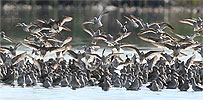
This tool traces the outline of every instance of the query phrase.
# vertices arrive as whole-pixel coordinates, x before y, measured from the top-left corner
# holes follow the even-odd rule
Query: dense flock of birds
[[[128,90],[136,91],[140,90],[143,85],[153,91],[160,91],[163,89],[178,89],[181,91],[187,91],[191,86],[194,91],[203,91],[202,84],[203,86],[203,63],[202,59],[203,55],[203,44],[193,40],[197,36],[202,38],[203,28],[203,19],[199,17],[195,18],[182,19],[179,22],[191,25],[194,29],[194,34],[190,36],[184,36],[174,33],[174,27],[168,23],[164,22],[154,23],[147,23],[141,19],[132,15],[123,17],[127,20],[123,23],[116,19],[116,21],[119,27],[119,32],[116,37],[103,31],[102,16],[110,12],[103,12],[101,15],[83,23],[82,24],[82,29],[91,36],[92,40],[91,45],[85,45],[76,52],[70,44],[72,37],[66,37],[60,32],[63,30],[70,32],[71,30],[63,24],[71,21],[73,17],[67,17],[65,16],[58,20],[50,19],[49,20],[37,19],[29,24],[19,23],[16,25],[22,28],[26,32],[31,34],[22,41],[15,43],[15,46],[6,47],[0,46],[0,83],[13,86],[17,85],[24,87],[24,86],[31,87],[39,84],[46,88],[52,88],[58,86],[65,87],[69,87],[73,90],[87,86],[100,86],[104,91],[108,91],[110,87],[125,88]],[[139,38],[152,43],[154,46],[165,47],[174,52],[170,55],[163,50],[161,51],[156,50],[152,51],[144,52],[133,45],[120,42],[132,34],[137,34]],[[194,51],[201,55],[200,61],[194,61],[196,55],[193,55],[184,61],[179,60],[179,56],[188,56],[180,50],[187,49],[188,48],[194,49]],[[16,53],[19,46],[24,46],[29,48],[33,51],[29,53],[26,51],[18,54]],[[4,39],[14,43],[12,39],[7,36],[2,30],[0,33],[0,40]],[[106,43],[112,52],[105,53],[106,47],[100,48],[98,41]],[[141,31],[139,33],[135,33],[129,31],[127,27],[131,25],[134,28]],[[56,57],[45,60],[44,57],[50,54],[47,53],[55,53]],[[127,49],[133,50],[132,57],[123,53]],[[99,49],[103,50],[101,55],[95,52]],[[88,28],[91,23],[94,29]],[[67,59],[63,56],[72,56]],[[126,56],[126,58],[120,56],[122,55]],[[171,34],[176,35],[176,37],[172,36]]]

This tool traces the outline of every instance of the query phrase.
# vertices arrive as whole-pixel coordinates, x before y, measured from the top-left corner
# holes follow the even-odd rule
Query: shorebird
[[[165,22],[154,23],[148,24],[150,23],[143,23],[145,22],[141,19],[134,17],[136,16],[130,15],[132,19],[133,18],[136,22],[138,22],[142,28],[141,30],[153,29],[161,33],[163,33],[163,31],[165,28],[174,29],[171,25]]]
[[[115,80],[113,82],[113,86],[116,87],[122,87],[122,85],[121,80],[119,76],[117,76]]]
[[[107,78],[106,77],[108,76],[104,76],[104,80],[102,84],[101,82],[101,86],[102,90],[107,91],[108,91],[111,86],[111,84]]]
[[[138,28],[139,26],[135,20],[132,18],[133,19],[128,18],[130,17],[124,16],[130,23],[133,27]]]
[[[83,49],[85,53],[90,53],[95,52],[101,47],[99,46],[91,46],[85,45],[80,48],[78,49]],[[91,56],[86,55],[86,56],[87,61],[90,57]]]
[[[42,31],[43,30],[48,30],[48,28],[38,26],[37,24],[33,23],[28,24],[22,23],[17,23],[16,26],[20,26],[23,30],[23,31],[35,34],[37,34],[37,33]]]
[[[25,82],[25,72],[21,72],[18,77],[17,80],[18,85],[20,86],[24,86]]]
[[[83,28],[84,31],[88,33],[91,37],[93,39],[91,43],[94,44],[98,43],[97,42],[96,38],[95,40],[94,37],[96,36],[100,36],[104,34],[99,30],[101,29],[98,29],[95,33],[91,28],[90,30],[86,28]]]
[[[140,89],[141,85],[139,82],[139,78],[137,76],[131,83],[130,87],[128,88],[127,89],[127,90],[138,91]]]
[[[189,80],[185,80],[187,79],[183,80],[183,84],[180,86],[179,90],[182,91],[186,91],[190,88],[189,84]]]
[[[199,46],[194,47],[194,50],[198,52],[201,56],[203,59],[203,47],[201,43]]]
[[[6,36],[4,31],[1,31],[0,34],[0,41],[4,39],[12,43],[14,41],[12,39],[7,36]]]
[[[190,80],[191,80],[192,88],[194,91],[203,91],[203,88],[198,86],[196,83],[195,78],[192,77]]]
[[[46,47],[45,45],[41,46],[34,44],[25,42],[21,42],[23,46],[24,45],[25,46],[39,51],[41,56],[43,57],[46,56],[46,55],[48,51],[51,52],[56,52],[63,51],[67,48],[65,47]]]
[[[80,53],[82,52],[80,51],[79,50],[77,54],[75,51],[71,50],[67,50],[67,51],[73,58],[79,60],[77,61],[82,61],[80,60],[86,56],[86,55],[85,51],[84,53]]]
[[[18,63],[26,58],[27,52],[23,52],[23,53],[17,55],[13,57],[11,61],[12,63],[12,65],[14,65]]]
[[[36,26],[32,23],[28,24],[22,23],[17,23],[16,26],[18,26],[22,27],[23,31],[28,32],[30,32],[30,28],[33,26]]]
[[[97,54],[89,53],[91,54],[87,53],[87,55],[89,55],[93,56],[99,59],[102,63],[102,65],[104,65],[108,63],[110,58],[113,56],[115,56],[119,54],[124,54],[122,53],[115,53],[113,52],[109,54],[106,56],[105,57],[104,53],[106,49],[103,49],[102,54],[101,56]]]
[[[151,59],[146,59],[148,65],[148,69],[151,73],[153,67],[156,63],[158,58],[159,57],[155,56]]]
[[[73,90],[76,90],[76,88],[80,88],[81,86],[81,85],[78,78],[77,79],[77,75],[78,74],[74,73],[73,74],[71,77],[70,85]]]
[[[140,50],[135,47],[131,46],[125,46],[125,48],[128,48],[133,50],[138,54],[141,64],[143,61],[143,60],[150,56],[150,55],[162,53],[164,51],[150,51],[146,53],[142,52],[140,52]]]
[[[41,24],[37,25],[45,30],[47,30],[48,28],[49,32],[56,33],[58,33],[62,31],[62,30],[71,31],[68,27],[63,26],[66,22],[70,22],[72,19],[72,17],[69,17],[65,16],[60,19],[58,20],[51,19],[48,21],[40,19],[38,19],[36,20],[42,24],[40,25]]]
[[[123,33],[123,34],[116,38],[114,37],[110,34],[101,35],[99,36],[95,36],[94,39],[99,39],[104,40],[104,43],[105,41],[108,45],[109,46],[113,45],[117,43],[119,42],[117,41],[120,41],[125,38],[129,36],[132,32],[126,32],[128,33]]]
[[[48,77],[46,77],[43,83],[43,87],[48,88],[50,88],[52,86],[51,81]]]
[[[151,68],[153,69],[148,75],[148,81],[151,82],[154,80],[155,80],[159,77],[160,73],[158,67],[155,66]]]
[[[179,84],[176,76],[172,74],[171,76],[171,74],[168,76],[168,80],[170,80],[166,82],[167,84],[166,88],[167,86],[167,89],[176,89],[178,87],[178,83]]]
[[[110,13],[107,11],[106,12],[101,12],[103,13],[98,16],[99,17],[94,17],[92,20],[84,22],[83,24],[82,22],[83,25],[88,24],[96,24],[98,27],[99,28],[103,26],[102,22],[101,21],[102,18],[104,14]]]
[[[0,79],[3,83],[7,84],[14,85],[13,82],[14,84],[15,76],[15,70],[10,68],[8,68],[7,71],[3,77],[3,78]]]
[[[178,42],[173,42],[173,44],[165,43],[152,43],[153,45],[158,46],[165,47],[171,50],[173,50],[173,56],[176,57],[180,55],[182,55],[187,56],[187,55],[179,51],[182,49],[186,49],[194,47],[200,45],[200,43],[189,43],[180,45]]]
[[[173,61],[173,57],[170,55],[166,53],[161,53],[162,56],[170,63]]]
[[[192,34],[191,36],[183,36],[179,34],[177,34],[173,33],[180,38],[180,40],[176,40],[177,42],[181,44],[188,43],[196,43],[194,40],[195,37],[200,36],[202,35],[199,33]]]
[[[141,31],[142,30],[146,30],[149,29],[149,24],[144,22],[143,20],[135,17],[136,16],[131,15],[129,16],[141,25],[138,25],[142,27]]]
[[[196,31],[203,31],[203,19],[199,17],[197,18],[188,18],[180,20],[179,21],[179,22],[191,25],[192,27],[193,25],[194,31],[198,32]]]
[[[159,87],[156,80],[154,80],[150,83],[151,84],[146,87],[148,88],[152,91],[159,91]]]
[[[8,47],[10,48],[6,47],[0,47],[0,50],[4,51],[8,50],[6,51],[10,51],[8,52],[10,53],[14,56],[16,56],[16,51],[21,44],[19,43],[17,43],[14,47],[12,46]]]
[[[139,35],[138,37],[143,40],[154,43],[167,43],[173,41],[169,38],[164,38],[161,36],[159,37],[147,36],[148,37]]]
[[[31,86],[32,84],[32,80],[29,73],[26,73],[25,78],[25,82],[26,86]]]
[[[116,21],[119,26],[119,35],[120,35],[124,34],[128,32],[128,30],[126,24],[127,26],[127,21],[123,22],[125,23],[123,25],[117,18]]]

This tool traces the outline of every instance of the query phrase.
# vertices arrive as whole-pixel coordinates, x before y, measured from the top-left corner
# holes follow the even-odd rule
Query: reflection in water
[[[63,7],[65,8],[58,7],[60,8],[54,7],[47,7],[35,8],[33,5],[33,8],[29,10],[21,10],[17,9],[3,10],[1,8],[1,25],[0,30],[1,30],[5,31],[8,36],[17,41],[20,41],[27,36],[28,36],[28,34],[22,31],[19,27],[15,27],[15,25],[19,22],[24,22],[28,24],[28,23],[33,22],[38,18],[42,19],[46,19],[46,20],[50,18],[57,19],[62,17],[63,16],[69,16],[73,17],[73,18],[72,22],[68,23],[66,23],[67,26],[71,28],[72,32],[63,32],[64,35],[69,36],[73,36],[73,40],[72,44],[75,46],[78,45],[89,44],[91,38],[82,29],[82,25],[81,25],[83,22],[93,18],[94,16],[98,16],[101,12],[99,9],[91,7],[79,7],[81,6],[75,7]],[[129,9],[117,8],[117,9],[113,11],[108,14],[104,15],[102,20],[104,25],[103,29],[106,33],[110,33],[114,35],[117,35],[119,26],[117,25],[116,20],[117,19],[123,22],[126,20],[123,16],[132,14],[138,17],[143,19],[146,22],[159,22],[163,21],[167,22],[171,24],[175,27],[175,32],[186,35],[192,34],[194,33],[192,28],[188,25],[184,25],[178,22],[178,20],[185,18],[196,17],[201,16],[201,12],[200,14],[195,14],[182,11],[183,12],[173,12],[172,13],[170,9],[167,9],[161,10],[161,8],[153,11],[146,11],[139,9],[135,9],[133,10]],[[123,42],[134,43],[138,46],[151,46],[150,44],[138,38],[137,38],[136,34],[139,30],[140,29],[135,29],[129,25],[129,27],[128,25],[129,31],[133,32],[133,35],[132,35],[126,39],[123,40]],[[4,45],[8,44],[6,41],[2,41],[3,46]],[[201,41],[200,37],[195,40]],[[88,26],[91,27],[91,25]]]

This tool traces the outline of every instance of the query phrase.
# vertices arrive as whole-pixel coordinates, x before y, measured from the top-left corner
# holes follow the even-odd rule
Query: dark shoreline
[[[118,7],[128,6],[129,7],[135,6],[142,7],[162,7],[175,6],[192,7],[196,7],[201,6],[203,5],[203,1],[199,0],[0,0],[0,4],[3,5],[9,4],[16,5],[28,5],[35,6],[33,5],[44,6],[61,6],[59,5],[66,6],[91,6],[99,4],[99,3],[105,5],[112,5]]]
[[[198,13],[203,14],[203,7],[199,6],[193,7],[175,6],[169,6],[165,7],[161,6],[155,7],[147,7],[131,6],[123,6],[119,7],[111,5],[109,5],[104,7],[107,7],[104,9],[111,11],[118,9],[121,11],[132,12],[136,11],[141,12],[150,12],[161,13],[166,11],[170,11],[175,13],[182,12],[187,11],[185,12],[192,13]],[[77,5],[79,6],[69,5],[59,5],[55,6],[49,5],[35,5],[19,4],[3,4],[0,9],[4,11],[10,11],[15,9],[18,10],[29,10],[46,9],[50,10],[55,9],[62,10],[81,9],[79,8],[87,9],[91,9],[100,10],[102,9],[98,6],[100,5],[89,5],[85,6]]]

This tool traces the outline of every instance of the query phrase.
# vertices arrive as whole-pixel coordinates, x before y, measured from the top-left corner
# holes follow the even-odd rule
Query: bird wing
[[[15,46],[14,48],[15,50],[20,46],[22,45],[19,41]]]
[[[113,52],[109,54],[105,57],[107,58],[111,58],[112,56],[116,56],[120,54],[125,54],[123,53],[113,53]]]
[[[117,42],[127,37],[131,34],[133,33],[131,32],[127,32],[129,33],[125,33],[123,34],[114,41]]]
[[[134,16],[135,15],[131,15],[129,16],[135,20],[135,21],[139,22],[142,27],[143,27],[143,23],[142,19],[139,19]]]
[[[63,42],[62,46],[72,41],[72,37],[67,37]]]
[[[63,26],[60,26],[58,27],[64,30],[69,32],[70,30],[71,32],[71,29],[67,27]]]
[[[135,51],[136,51],[136,52],[140,57],[141,55],[141,54],[139,50],[140,49],[135,48],[137,47],[129,46],[122,46],[125,48],[131,49]]]
[[[61,27],[65,22],[69,22],[74,18],[70,17],[64,16],[66,17],[64,17],[60,19],[59,20],[58,22]]]
[[[195,24],[192,24],[196,21],[193,19],[183,19],[178,21],[181,23],[183,23],[188,24],[192,26]]]
[[[180,45],[181,50],[182,49],[186,49],[190,48],[195,47],[201,44],[202,43],[194,43],[196,44],[192,43],[188,43],[190,44],[184,44]]]
[[[78,54],[76,53],[72,50],[67,50],[67,51],[73,58],[77,59],[78,58]]]
[[[143,40],[146,41],[156,43],[157,41],[155,38],[151,37],[144,37],[140,35],[138,37]]]
[[[163,22],[159,23],[159,24],[162,30],[166,28],[168,28],[174,30],[175,28],[171,25],[165,22]]]
[[[145,58],[151,55],[155,54],[159,54],[165,52],[163,51],[150,51],[146,53],[145,52],[145,56],[144,54]]]
[[[40,47],[34,44],[29,43],[25,42],[21,42],[21,44],[25,46],[33,49],[38,50],[40,49]]]
[[[163,45],[169,49],[172,49],[176,47],[170,44],[166,44],[168,43],[165,44]]]
[[[13,41],[10,37],[6,36],[5,35],[4,39],[12,43],[13,43]]]
[[[101,12],[103,13],[99,15],[98,20],[100,20],[100,22],[104,14],[106,14],[110,12],[108,11],[104,11],[106,12]]]
[[[129,17],[125,16],[123,17],[126,18],[130,23],[131,21],[131,19]]]
[[[83,27],[82,29],[86,32],[92,37],[93,37],[93,33],[90,29],[89,31],[88,29]]]
[[[123,26],[119,20],[117,18],[116,20],[117,24],[121,27],[123,27]]]
[[[6,47],[0,47],[0,51],[4,51],[8,50],[9,52],[10,49]]]
[[[66,50],[65,49],[65,47],[45,47],[51,52],[58,52]]]
[[[180,56],[186,56],[188,55],[182,52],[180,52]]]
[[[176,47],[166,43],[153,43],[152,41],[152,44],[159,47],[163,47],[165,48],[172,49]]]
[[[195,55],[192,56],[187,60],[185,64],[187,67],[188,69],[192,63],[193,65],[194,58],[195,60]]]
[[[37,18],[36,21],[37,21],[41,23],[47,23],[47,21],[42,19]]]
[[[153,29],[149,29],[142,31],[136,34],[138,34],[139,35],[149,33],[155,33],[156,35],[156,31]]]
[[[16,64],[25,58],[27,54],[27,52],[23,52],[25,53],[22,53],[18,55],[13,58],[12,59],[12,64],[15,65]]]
[[[95,36],[92,38],[97,39],[98,39],[102,40],[107,41],[107,37],[106,37],[103,35],[98,35],[100,36]]]
[[[36,65],[39,70],[41,70],[41,67],[40,62],[33,57],[31,55],[27,54],[29,58],[30,57],[34,63],[32,64]]]
[[[94,24],[94,22],[92,21],[87,21],[83,23],[82,24],[82,25],[89,24]]]
[[[101,61],[102,57],[97,54],[87,53],[86,54],[86,55],[90,55],[100,59]]]
[[[49,41],[51,41],[60,43],[64,42],[55,38],[51,37],[51,38],[46,39]],[[45,39],[45,41],[46,41],[46,40]]]
[[[172,33],[182,39],[186,38],[185,37],[185,36],[175,33],[171,31],[171,33]]]

